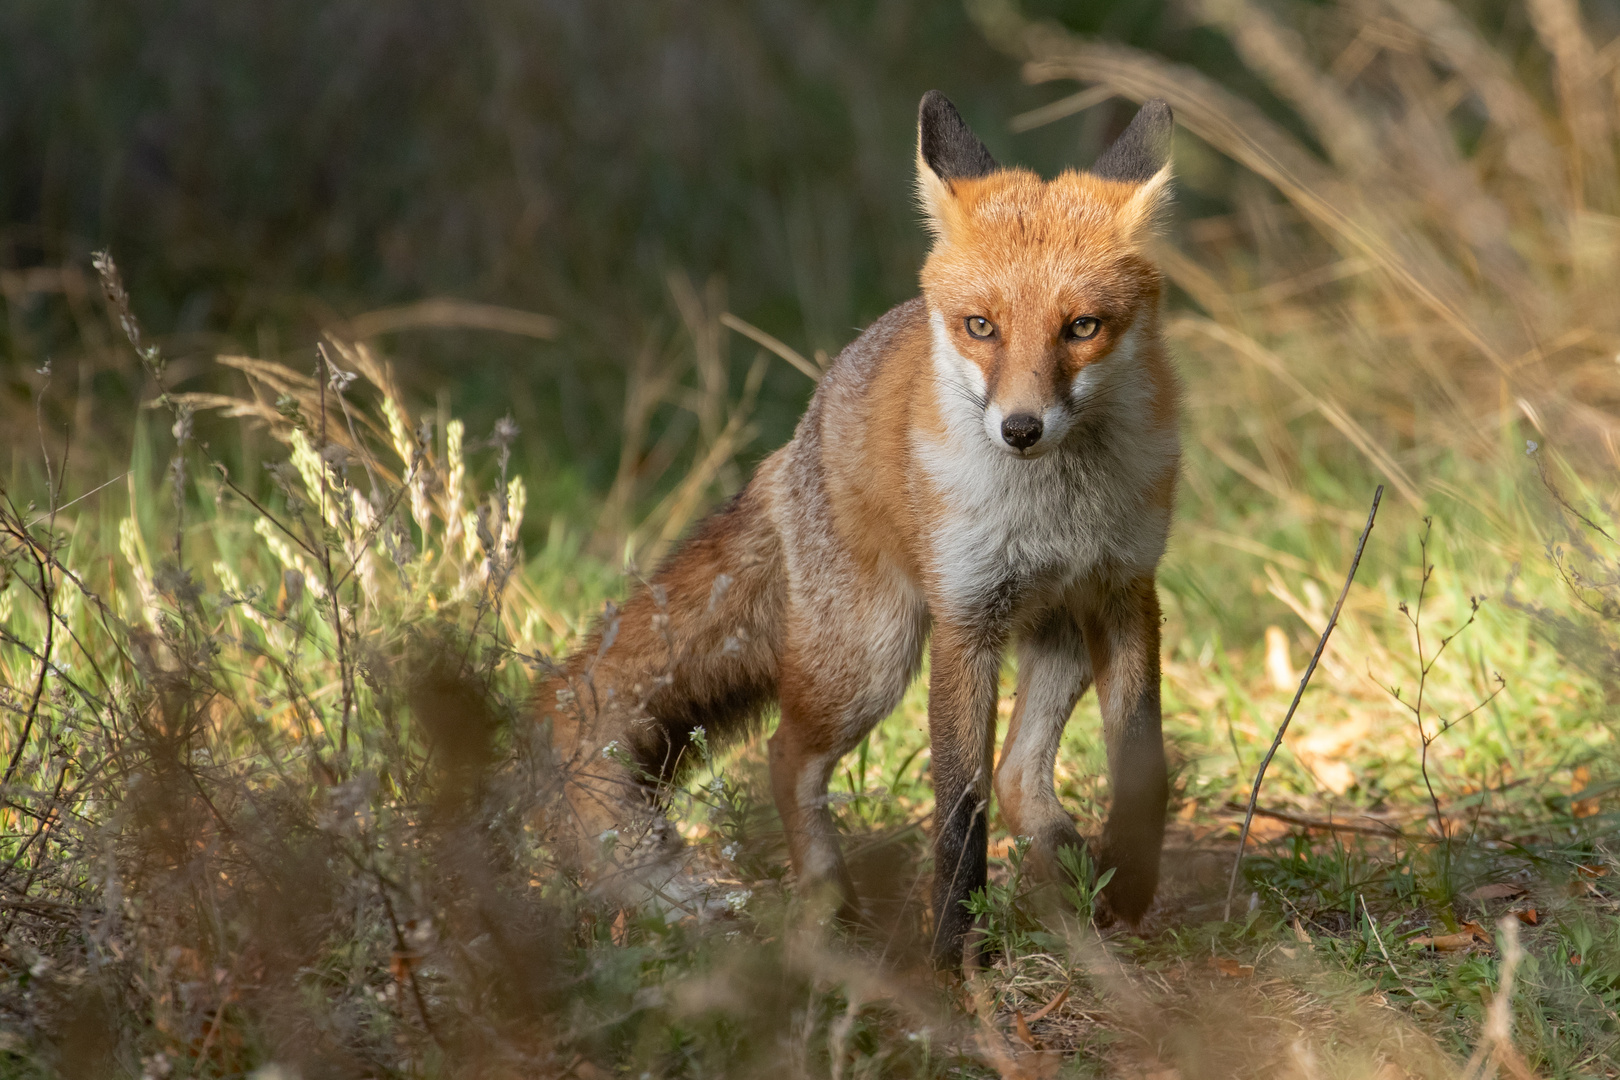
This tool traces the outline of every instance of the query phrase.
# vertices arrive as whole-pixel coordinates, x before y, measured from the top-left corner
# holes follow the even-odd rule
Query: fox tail
[[[698,758],[693,732],[702,727],[701,741],[710,747],[746,732],[775,696],[783,609],[782,547],[757,491],[750,486],[702,521],[693,533],[619,609],[610,605],[584,643],[541,685],[537,703],[539,720],[550,725],[552,757],[562,789],[559,809],[566,822],[555,837],[584,857],[601,841],[618,836],[618,843],[667,845],[653,801],[659,785],[670,782]]]

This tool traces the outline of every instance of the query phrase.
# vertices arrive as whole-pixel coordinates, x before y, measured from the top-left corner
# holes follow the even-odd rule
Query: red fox
[[[1080,697],[1095,680],[1105,731],[1113,804],[1098,847],[1100,866],[1116,870],[1103,896],[1108,913],[1135,923],[1156,892],[1168,790],[1160,711],[1160,614],[1154,574],[1166,547],[1179,460],[1178,385],[1161,336],[1161,278],[1143,248],[1169,200],[1171,109],[1151,100],[1089,172],[1067,171],[1052,180],[998,164],[942,94],[929,92],[919,108],[918,193],[934,242],[921,272],[922,295],[895,308],[863,332],[829,367],[791,441],[770,455],[736,496],[702,522],[680,548],[602,624],[539,692],[578,837],[632,827],[658,782],[672,780],[699,725],[711,741],[745,732],[774,700],[781,718],[769,741],[770,780],[799,885],[827,884],[857,910],[826,796],[835,764],[896,706],[929,649],[929,729],[934,812],[933,954],[945,966],[961,962],[972,919],[963,901],[986,881],[987,816],[992,784],[1008,831],[1031,837],[1034,871],[1057,878],[1061,849],[1083,842],[1053,788],[1059,736]],[[999,668],[1009,643],[1017,647],[1017,704],[992,775]]]

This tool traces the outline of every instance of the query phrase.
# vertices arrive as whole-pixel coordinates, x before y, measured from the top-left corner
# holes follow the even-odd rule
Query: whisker
[[[964,382],[946,377],[941,377],[939,381],[945,387],[955,392],[981,412],[987,408],[987,401],[985,397],[974,390]]]

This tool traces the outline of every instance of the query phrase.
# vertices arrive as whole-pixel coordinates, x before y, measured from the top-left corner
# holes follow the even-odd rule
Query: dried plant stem
[[[28,744],[39,710],[46,684],[52,665],[50,660],[54,644],[55,616],[51,575],[45,562],[31,545],[28,549],[39,572],[40,593],[46,616],[45,641],[39,659],[39,673],[25,718],[25,722],[7,766],[0,786],[9,785],[16,773]]]
[[[1450,720],[1436,716],[1436,726],[1432,734],[1424,723],[1423,711],[1428,677],[1451,642],[1469,628],[1476,619],[1481,601],[1478,596],[1470,597],[1470,611],[1467,619],[1450,634],[1442,637],[1432,656],[1425,649],[1421,620],[1427,587],[1435,568],[1428,561],[1427,555],[1432,519],[1426,517],[1424,531],[1420,537],[1420,585],[1415,604],[1410,607],[1403,601],[1398,607],[1413,628],[1418,664],[1418,687],[1414,701],[1406,701],[1399,687],[1385,686],[1394,699],[1413,715],[1420,738],[1420,773],[1432,807],[1438,836],[1443,840],[1449,839],[1450,831],[1430,775],[1428,754],[1432,744],[1452,728],[1472,717],[1497,697],[1505,688],[1505,681],[1499,673],[1495,673],[1496,688],[1466,712]]]
[[[1357,898],[1360,902],[1369,927],[1380,952],[1397,983],[1412,999],[1414,1003],[1426,1003],[1406,982],[1394,964],[1378,930],[1376,921],[1372,915],[1363,895],[1358,893]]]
[[[1512,1039],[1512,1002],[1516,971],[1525,955],[1519,939],[1519,926],[1516,918],[1510,915],[1499,921],[1502,959],[1498,985],[1488,1004],[1480,1042],[1461,1073],[1464,1080],[1477,1080],[1495,1074],[1492,1064],[1501,1066],[1516,1080],[1531,1080],[1535,1075],[1514,1045]]]
[[[1356,573],[1369,535],[1373,526],[1385,486],[1380,484],[1375,491],[1366,524],[1362,532],[1342,589],[1292,701],[1268,751],[1258,768],[1247,806],[1240,837],[1239,847],[1234,859],[1224,911],[1223,919],[1229,921],[1243,855],[1266,770],[1281,744],[1293,716],[1314,673],[1338,618]]]
[[[343,617],[340,588],[332,566],[330,545],[321,543],[319,564],[323,572],[332,611],[332,620],[336,633],[341,692],[339,754],[345,759],[348,754],[350,721],[355,695],[351,650],[346,639]],[[332,489],[330,468],[325,456],[329,443],[327,428],[327,389],[332,377],[332,367],[325,351],[321,350],[317,353],[320,367],[319,390],[319,446],[316,452],[321,455],[321,505],[318,511],[324,520],[329,514],[329,502],[338,505],[341,501]],[[350,568],[358,564],[360,557],[359,549],[354,550]],[[343,524],[349,525],[348,508],[344,506]],[[353,545],[353,529],[346,529],[348,542]]]

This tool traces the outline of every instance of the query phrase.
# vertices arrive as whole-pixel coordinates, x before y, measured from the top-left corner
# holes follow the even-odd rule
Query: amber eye
[[[968,333],[973,337],[979,339],[986,339],[993,336],[996,328],[989,320],[981,316],[975,316],[965,319],[965,325]]]
[[[1066,328],[1066,336],[1073,340],[1085,340],[1094,337],[1100,329],[1100,320],[1092,316],[1082,316],[1072,321]]]

